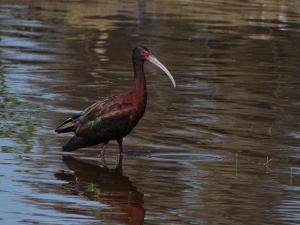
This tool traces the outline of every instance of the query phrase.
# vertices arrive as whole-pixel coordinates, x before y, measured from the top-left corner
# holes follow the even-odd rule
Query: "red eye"
[[[150,52],[148,52],[144,50],[143,49],[143,54],[145,58],[148,58],[150,54]]]

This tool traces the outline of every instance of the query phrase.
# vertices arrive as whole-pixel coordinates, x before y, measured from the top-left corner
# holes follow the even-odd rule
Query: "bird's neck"
[[[131,94],[134,94],[132,95],[133,105],[135,106],[138,113],[138,119],[141,118],[144,113],[147,101],[146,81],[145,75],[144,72],[144,62],[140,60],[137,60],[133,59],[134,75],[134,83]]]
[[[141,94],[145,94],[146,90],[146,80],[144,70],[144,62],[140,60],[137,60],[133,59],[134,78],[134,87],[135,91],[139,92]]]

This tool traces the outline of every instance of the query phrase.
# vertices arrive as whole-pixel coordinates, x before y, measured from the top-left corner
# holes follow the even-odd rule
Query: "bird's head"
[[[171,81],[174,87],[175,88],[176,88],[176,84],[174,79],[173,77],[167,68],[151,53],[148,48],[140,46],[133,49],[133,53],[132,54],[133,60],[148,61],[160,68],[160,69],[164,71]]]

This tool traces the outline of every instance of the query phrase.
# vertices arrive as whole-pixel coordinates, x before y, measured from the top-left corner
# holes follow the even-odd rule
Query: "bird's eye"
[[[150,53],[150,50],[146,47],[143,46],[142,48],[147,52]]]

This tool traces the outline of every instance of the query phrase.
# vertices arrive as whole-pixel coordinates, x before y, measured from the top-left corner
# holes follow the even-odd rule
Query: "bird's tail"
[[[56,131],[54,132],[61,133],[74,132],[76,130],[76,126],[74,122],[74,119],[73,118],[69,118],[66,120],[54,130]]]
[[[83,138],[81,137],[73,136],[63,147],[63,151],[70,152],[71,152],[79,148],[87,147],[86,146],[86,144]]]

